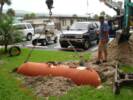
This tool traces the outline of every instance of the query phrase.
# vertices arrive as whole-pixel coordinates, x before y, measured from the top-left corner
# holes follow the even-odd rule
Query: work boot
[[[103,63],[106,63],[107,61],[108,60],[103,60]]]
[[[101,64],[101,61],[97,60],[94,64],[98,64],[97,65]]]

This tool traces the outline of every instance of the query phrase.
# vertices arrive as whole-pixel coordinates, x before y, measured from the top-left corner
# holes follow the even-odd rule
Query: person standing
[[[109,26],[107,22],[106,24],[104,17],[102,16],[99,17],[100,26],[99,33],[98,32],[99,36],[98,51],[96,64],[101,64],[103,62],[107,62],[107,46],[109,38]]]

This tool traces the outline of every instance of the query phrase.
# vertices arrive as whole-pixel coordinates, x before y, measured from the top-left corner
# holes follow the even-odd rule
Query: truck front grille
[[[75,36],[65,36],[65,38],[75,38]]]

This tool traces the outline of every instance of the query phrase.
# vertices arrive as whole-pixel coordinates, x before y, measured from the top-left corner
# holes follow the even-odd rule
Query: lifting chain
[[[53,7],[53,0],[46,0],[46,4],[49,10],[49,12],[50,18],[52,15],[52,11],[51,11]]]

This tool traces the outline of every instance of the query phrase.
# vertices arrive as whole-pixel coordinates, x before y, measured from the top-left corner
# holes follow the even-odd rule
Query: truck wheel
[[[57,38],[58,40],[57,36],[54,40],[54,43],[57,43]]]
[[[46,40],[42,40],[41,43],[42,46],[46,46],[47,45],[47,41]]]
[[[10,48],[9,51],[9,56],[17,56],[21,54],[21,50],[20,47],[16,46],[14,46]]]
[[[32,45],[36,46],[37,44],[37,40],[36,39],[32,41]]]
[[[88,50],[90,46],[90,42],[86,40],[83,45],[83,48],[86,50]]]
[[[32,39],[32,34],[27,34],[27,38],[26,36],[27,41],[31,41]]]
[[[60,43],[61,48],[67,48],[68,46],[69,45],[63,44]]]

